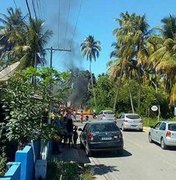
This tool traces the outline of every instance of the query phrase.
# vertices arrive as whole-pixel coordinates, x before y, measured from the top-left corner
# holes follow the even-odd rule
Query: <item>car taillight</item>
[[[166,137],[171,137],[171,132],[169,131],[166,132]]]
[[[88,133],[87,135],[87,139],[90,141],[94,140],[93,139],[93,134],[92,133]]]

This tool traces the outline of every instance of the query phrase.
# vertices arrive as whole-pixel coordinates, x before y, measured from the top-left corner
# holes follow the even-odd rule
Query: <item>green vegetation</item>
[[[3,148],[1,146],[0,153],[0,177],[4,175],[5,173],[7,160],[6,155],[6,153],[5,153]]]
[[[69,77],[67,73],[60,73],[52,69],[48,68],[37,69],[33,68],[29,68],[18,73],[12,78],[8,82],[6,86],[3,90],[3,99],[1,99],[4,105],[3,106],[5,110],[5,114],[6,116],[4,124],[6,128],[6,137],[10,140],[17,140],[19,145],[41,138],[44,139],[51,139],[57,131],[53,126],[48,124],[46,120],[44,123],[43,118],[45,111],[50,109],[50,102],[57,101],[57,102],[62,101],[67,95],[68,83]],[[31,83],[35,77],[36,84]],[[55,87],[58,83],[60,86]]]
[[[70,162],[60,162],[55,160],[55,161],[48,162],[48,167],[46,180],[57,180],[61,179],[66,180],[91,180],[93,175],[92,176],[91,170],[87,167],[82,167],[77,164],[78,163]]]
[[[11,79],[4,83],[1,82],[1,102],[5,111],[5,118],[1,124],[6,129],[5,134],[9,140],[17,140],[19,145],[37,139],[48,139],[53,138],[58,130],[44,120],[44,114],[51,110],[52,103],[66,103],[71,97],[75,106],[88,107],[94,109],[98,112],[103,109],[113,109],[117,115],[122,112],[135,112],[140,114],[144,119],[144,126],[150,126],[157,122],[158,112],[151,111],[151,106],[156,105],[160,107],[160,119],[170,119],[175,120],[173,110],[176,105],[176,58],[175,54],[176,44],[176,17],[171,15],[162,19],[160,28],[150,28],[145,16],[138,15],[134,13],[130,14],[127,12],[123,13],[116,19],[117,27],[113,31],[115,38],[115,42],[111,45],[115,48],[110,54],[110,60],[107,65],[108,69],[107,74],[102,74],[96,79],[91,70],[92,61],[97,59],[101,50],[100,42],[95,40],[93,36],[90,35],[80,44],[82,56],[87,58],[90,62],[90,69],[86,72],[82,71],[71,74],[71,78],[68,72],[58,72],[51,68],[37,68],[45,64],[45,46],[53,33],[49,30],[45,30],[44,21],[40,19],[28,19],[22,13],[20,9],[15,9],[9,8],[6,13],[0,17],[1,24],[0,29],[0,71],[8,65],[13,63],[19,61],[20,65],[16,74]],[[73,163],[50,162],[48,165],[48,179],[58,179],[62,176],[63,179],[91,179],[91,174],[89,170],[81,169],[77,164]],[[0,164],[0,173],[4,173],[4,169],[6,160],[6,153],[1,149]],[[83,77],[87,80],[84,83],[84,88],[76,88],[83,86],[80,82]],[[76,96],[72,95],[76,91],[83,93]]]

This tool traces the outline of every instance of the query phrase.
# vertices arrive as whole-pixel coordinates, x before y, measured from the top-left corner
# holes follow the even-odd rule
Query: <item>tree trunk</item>
[[[140,76],[139,78],[139,83],[138,96],[138,109],[140,109],[141,101],[141,85]]]
[[[93,96],[95,108],[95,110],[97,106],[96,103],[96,96],[94,88],[93,79],[91,68],[91,62],[90,60],[90,65],[89,69],[90,69],[91,80],[91,84],[93,92]]]
[[[134,108],[132,96],[131,91],[131,87],[130,89],[131,86],[129,82],[129,91],[130,101],[132,113],[134,113]]]
[[[116,86],[117,88],[117,92],[116,90],[115,96],[113,108],[114,113],[116,110],[116,105],[118,100],[118,96],[119,94],[121,81],[123,69],[123,65],[121,65],[121,68],[119,81],[118,83],[118,78],[116,82],[117,82]]]

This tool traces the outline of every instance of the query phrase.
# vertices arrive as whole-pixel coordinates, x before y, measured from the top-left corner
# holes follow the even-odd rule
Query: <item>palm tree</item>
[[[115,20],[119,23],[120,27],[114,30],[113,32],[117,39],[117,43],[115,47],[115,51],[112,52],[111,55],[114,55],[119,58],[123,61],[123,70],[121,71],[125,71],[124,75],[129,78],[129,80],[133,78],[137,80],[139,84],[138,99],[138,109],[140,106],[140,101],[141,87],[143,72],[149,55],[148,50],[147,43],[147,39],[152,31],[148,31],[148,25],[145,19],[145,16],[138,16],[134,13],[130,15],[127,11],[126,13],[121,13],[120,18],[121,16],[121,19],[117,19]],[[130,91],[130,86],[129,88],[129,93]],[[131,101],[132,103],[132,98]]]
[[[16,52],[19,52],[19,50],[21,51],[22,55],[20,59],[22,68],[30,66],[36,67],[39,64],[45,64],[46,60],[45,59],[46,49],[45,51],[45,46],[47,43],[52,34],[52,31],[48,30],[44,30],[44,21],[39,19],[30,19],[30,22],[26,30],[25,40],[23,46],[19,46],[15,48]]]
[[[22,34],[24,34],[25,29],[25,25],[26,26],[24,21],[25,17],[23,17],[21,12],[20,9],[17,9],[13,10],[14,9],[10,8],[8,9],[7,10],[7,15],[3,14],[2,13],[2,17],[0,17],[0,22],[4,25],[0,27],[0,55],[1,59],[5,60],[7,64],[8,61],[13,62],[15,58],[13,51],[13,49],[15,46],[20,44],[22,39],[23,39]]]
[[[0,29],[0,57],[1,57],[7,61],[19,61],[20,59],[20,65],[21,69],[31,66],[36,67],[38,63],[39,64],[44,64],[45,62],[45,51],[44,47],[52,34],[53,33],[49,30],[45,30],[44,27],[44,21],[39,19],[30,19],[29,23],[25,22],[21,12],[19,9],[12,10],[14,9],[10,8],[7,11],[8,15],[3,15],[3,18],[0,18],[0,20],[3,24],[3,25]]]
[[[86,59],[89,60],[90,64],[89,68],[91,76],[91,85],[93,90],[94,100],[95,108],[96,106],[96,99],[95,92],[93,88],[94,87],[93,83],[92,70],[91,71],[92,60],[97,61],[95,60],[99,57],[99,53],[101,50],[100,43],[101,45],[100,41],[96,41],[93,36],[89,35],[88,38],[87,36],[83,43],[81,43],[81,48],[82,56],[85,57],[86,55]]]
[[[162,20],[161,22],[163,23],[161,31],[161,35],[162,35],[160,42],[161,42],[158,47],[158,48],[150,57],[150,59],[153,63],[157,73],[163,77],[164,77],[165,83],[165,87],[168,92],[170,95],[170,101],[172,106],[174,104],[173,100],[172,96],[173,97],[174,88],[176,81],[176,73],[175,75],[176,69],[176,24],[176,17],[170,15],[170,16],[163,19]]]

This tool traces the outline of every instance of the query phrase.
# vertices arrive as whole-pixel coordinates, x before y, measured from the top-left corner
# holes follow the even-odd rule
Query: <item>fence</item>
[[[38,142],[34,142],[30,144],[32,145],[28,145],[22,150],[18,150],[16,153],[15,158],[15,162],[13,162],[7,163],[8,170],[5,174],[4,177],[0,178],[0,180],[30,180],[34,179],[34,168],[36,160],[39,158],[40,150],[40,143]]]

